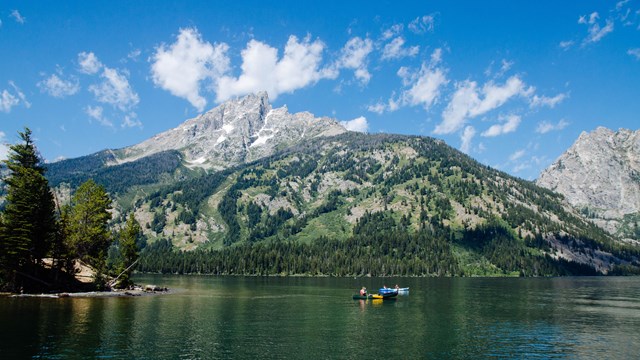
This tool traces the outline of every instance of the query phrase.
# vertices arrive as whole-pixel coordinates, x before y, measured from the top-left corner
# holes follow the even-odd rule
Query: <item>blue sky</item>
[[[274,108],[287,105],[291,112],[306,111],[335,118],[360,131],[424,135],[440,138],[484,163],[524,178],[533,179],[575,141],[581,132],[599,127],[638,129],[640,109],[640,0],[559,2],[469,1],[334,1],[222,2],[200,1],[1,1],[0,6],[0,143],[0,157],[6,156],[6,144],[17,141],[16,132],[27,125],[33,130],[39,150],[48,161],[85,155],[107,148],[118,148],[135,144],[210,109],[224,100],[267,89]]]

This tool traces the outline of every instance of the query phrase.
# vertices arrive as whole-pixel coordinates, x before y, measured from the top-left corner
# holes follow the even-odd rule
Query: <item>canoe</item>
[[[399,293],[400,292],[407,292],[409,291],[409,287],[404,287],[406,288],[399,288],[397,289]]]
[[[397,295],[399,291],[393,288],[380,288],[378,292],[379,294],[384,295]]]

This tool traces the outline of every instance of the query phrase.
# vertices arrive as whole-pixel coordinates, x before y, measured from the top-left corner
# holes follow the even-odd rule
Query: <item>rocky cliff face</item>
[[[274,109],[270,105],[266,91],[227,102],[195,118],[188,120],[175,128],[159,134],[143,142],[116,152],[118,163],[131,161],[166,150],[180,150],[188,166],[219,169],[254,160],[273,154],[275,151],[314,137],[335,135],[348,131],[332,118],[316,118],[311,114],[306,112],[290,114],[286,106]]]
[[[640,130],[635,131],[624,129],[615,131],[600,127],[590,133],[583,132],[575,143],[547,169],[543,171],[536,183],[564,195],[569,203],[594,219],[597,224],[611,232],[616,232],[620,226],[620,220],[626,215],[640,212]]]

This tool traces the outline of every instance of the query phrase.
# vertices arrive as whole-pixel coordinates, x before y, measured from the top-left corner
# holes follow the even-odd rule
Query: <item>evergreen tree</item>
[[[11,285],[15,285],[15,271],[36,272],[42,260],[50,251],[54,240],[56,230],[55,207],[53,197],[44,174],[45,169],[31,137],[31,129],[25,128],[24,132],[18,132],[22,142],[9,147],[8,159],[3,162],[9,170],[9,174],[5,181],[7,188],[6,206],[3,215],[3,224],[0,235],[0,259],[5,278]]]
[[[131,285],[130,275],[132,271],[131,267],[136,262],[139,256],[138,240],[142,235],[142,230],[133,213],[131,212],[124,227],[120,232],[119,247],[121,256],[123,261],[118,272],[121,273],[119,283],[120,287],[126,287]]]
[[[90,265],[95,266],[98,270],[104,267],[107,250],[112,240],[108,227],[108,223],[111,218],[111,200],[105,191],[103,186],[96,184],[91,178],[79,186],[71,200],[71,209],[69,213],[69,230],[67,242],[70,250],[74,256],[88,262]]]

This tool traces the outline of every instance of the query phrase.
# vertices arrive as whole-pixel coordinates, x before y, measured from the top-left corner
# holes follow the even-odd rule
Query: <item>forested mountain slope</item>
[[[540,275],[634,272],[638,267],[638,248],[622,243],[587,220],[564,202],[561,195],[485,166],[438,140],[424,137],[348,133],[328,138],[317,138],[255,162],[160,187],[146,195],[138,195],[127,208],[133,209],[149,237],[158,240],[150,248],[141,269],[148,271],[236,273],[289,273],[351,275],[485,275],[507,274]],[[196,251],[176,254],[175,248]]]

